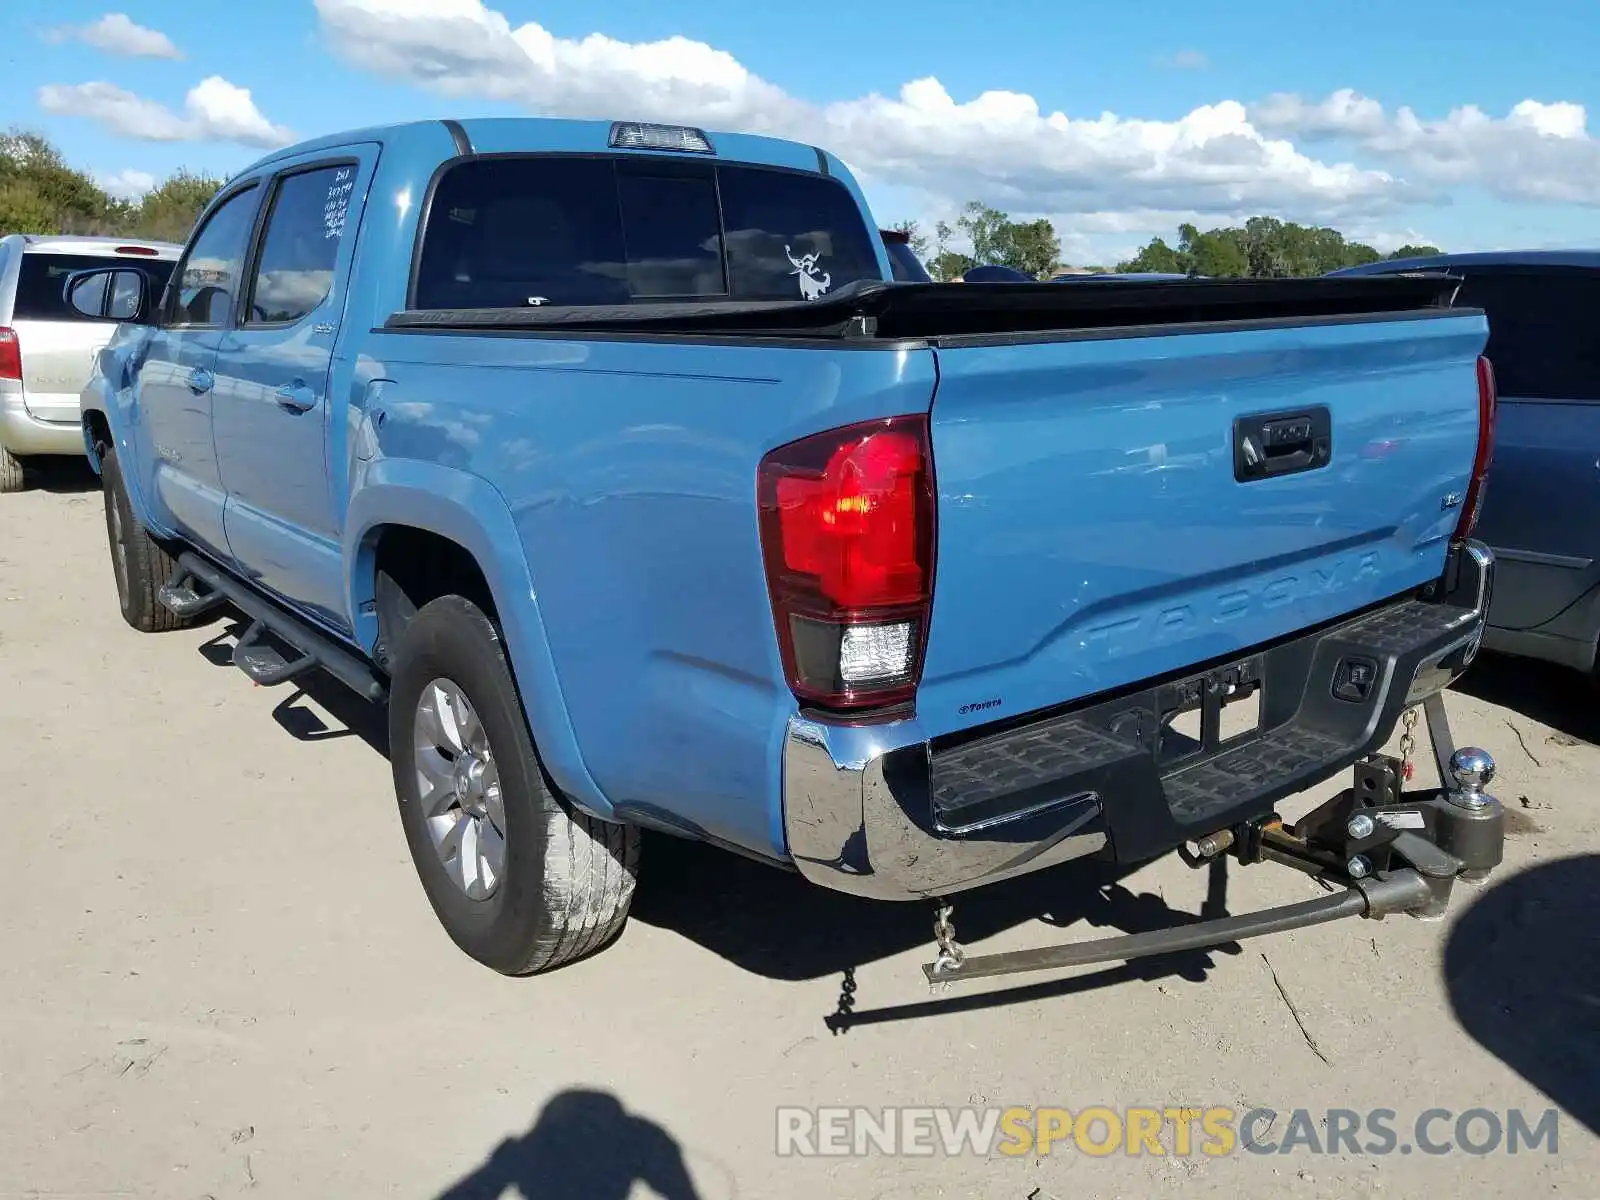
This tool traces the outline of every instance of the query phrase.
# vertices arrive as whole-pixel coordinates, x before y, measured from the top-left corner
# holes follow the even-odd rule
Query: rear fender
[[[375,550],[381,526],[399,524],[426,530],[457,543],[472,555],[484,575],[497,609],[513,673],[542,763],[562,792],[591,815],[614,820],[611,805],[594,782],[582,758],[557,675],[528,562],[510,510],[501,494],[483,479],[446,466],[414,460],[380,459],[368,465],[358,480],[347,511],[342,560],[347,564],[345,598],[357,642],[371,655],[379,637],[375,599]]]

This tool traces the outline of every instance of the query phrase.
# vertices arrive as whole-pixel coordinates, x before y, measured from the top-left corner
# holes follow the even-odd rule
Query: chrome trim
[[[918,822],[896,796],[885,774],[891,756],[904,755],[927,764],[927,736],[915,720],[860,726],[825,723],[795,715],[788,722],[783,755],[784,819],[790,854],[798,870],[809,881],[834,890],[880,900],[913,900],[948,894],[1055,865],[1099,851],[1107,842],[1103,831],[1082,832],[1101,812],[1098,798],[1087,792],[1058,802],[1060,821],[1049,834],[1033,841],[977,836],[1039,817],[1023,815],[1001,824],[989,823],[958,836],[942,836]]]
[[[890,763],[909,768],[924,790],[930,769],[928,734],[915,719],[865,725],[837,724],[794,714],[788,720],[783,749],[783,817],[790,856],[803,877],[820,886],[868,898],[906,901],[944,895],[1054,866],[1101,851],[1108,841],[1102,828],[1086,829],[1102,812],[1101,798],[1093,792],[1077,792],[1022,813],[956,830],[939,830],[925,790],[899,798],[889,780]],[[1424,662],[1413,676],[1408,706],[1448,686],[1470,665],[1481,643],[1492,589],[1494,554],[1486,545],[1469,541],[1461,549],[1477,568],[1476,588],[1461,615],[1462,636]],[[1018,835],[1023,827],[1036,834],[1042,823],[1045,832],[1032,837]]]

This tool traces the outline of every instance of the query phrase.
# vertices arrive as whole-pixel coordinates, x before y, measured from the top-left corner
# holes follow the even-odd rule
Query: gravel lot
[[[0,959],[0,1196],[318,1197],[413,1196],[644,1197],[987,1197],[1046,1200],[1083,1196],[1600,1196],[1600,713],[1586,684],[1557,672],[1486,658],[1449,700],[1458,739],[1490,748],[1516,832],[1492,885],[1460,895],[1448,922],[1345,922],[1167,962],[929,994],[919,968],[929,955],[929,910],[852,901],[727,855],[669,841],[649,841],[634,919],[609,951],[548,977],[514,982],[479,968],[447,942],[416,883],[396,816],[378,721],[333,684],[259,690],[227,665],[229,621],[169,636],[138,636],[117,617],[98,486],[86,470],[63,466],[27,493],[0,498],[0,736],[14,790],[0,868],[5,953]],[[1279,1139],[1297,1110],[1393,1108],[1402,1140],[1426,1109],[1560,1110],[1558,1153],[1093,1155],[1068,1147],[1015,1157],[776,1158],[777,1105],[1019,1105],[1274,1108]],[[987,951],[1144,926],[1203,902],[1208,879],[1171,859],[1103,887],[1071,870],[962,898],[954,915],[962,939]],[[1234,912],[1310,895],[1303,878],[1265,866],[1232,872],[1225,897]],[[853,1021],[834,1033],[844,969],[853,968]]]

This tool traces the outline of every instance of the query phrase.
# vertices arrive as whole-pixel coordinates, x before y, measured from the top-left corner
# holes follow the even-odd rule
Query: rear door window
[[[88,322],[96,318],[83,315],[66,303],[64,292],[67,277],[78,271],[97,269],[118,265],[116,260],[108,256],[62,254],[50,252],[29,252],[22,256],[12,319],[21,320]],[[104,282],[99,287],[103,294]]]
[[[851,194],[836,181],[800,173],[660,158],[518,157],[479,159],[451,168],[437,183],[427,219],[412,302],[416,308],[478,308],[556,305],[611,305],[704,299],[815,299],[854,280],[880,277],[869,233]]]
[[[1491,329],[1485,353],[1493,363],[1499,392],[1508,397],[1600,401],[1600,341],[1594,334],[1595,314],[1600,311],[1600,272],[1573,268],[1515,269],[1455,267],[1466,275],[1455,302],[1458,306],[1484,308]]]
[[[278,182],[266,224],[245,319],[245,324],[286,324],[296,322],[320,307],[332,290],[340,243],[345,231],[346,213],[358,168],[353,164],[341,164],[289,174]]]

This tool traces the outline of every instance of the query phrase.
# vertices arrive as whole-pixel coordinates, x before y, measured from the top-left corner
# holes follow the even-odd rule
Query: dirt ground
[[[396,816],[378,721],[333,684],[258,690],[227,664],[229,622],[171,635],[138,636],[117,617],[98,487],[85,469],[65,468],[0,501],[0,735],[12,797],[0,852],[0,1197],[313,1197],[409,1196],[867,1198],[1271,1197],[1600,1195],[1600,710],[1584,682],[1530,665],[1486,658],[1448,699],[1458,740],[1490,749],[1515,827],[1505,866],[1484,890],[1460,891],[1448,921],[1348,921],[1138,967],[1114,967],[929,993],[919,966],[929,958],[930,912],[922,906],[877,906],[815,891],[795,877],[680,842],[649,840],[633,920],[610,950],[546,978],[504,980],[463,957],[439,930],[413,874]],[[1282,1143],[1297,1111],[1394,1109],[1401,1143],[1426,1110],[1558,1113],[1558,1144],[1508,1153],[1311,1152],[1095,1156],[1069,1144],[1018,1156],[778,1157],[779,1105],[1272,1108],[1258,1149]],[[1070,869],[959,899],[954,915],[960,938],[983,951],[1148,926],[1204,900],[1208,879],[1171,858],[1115,882]],[[1309,882],[1277,867],[1233,869],[1225,898],[1232,912],[1313,895]]]

